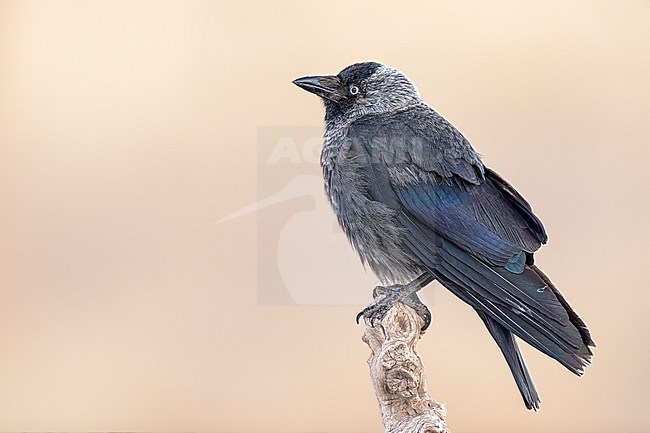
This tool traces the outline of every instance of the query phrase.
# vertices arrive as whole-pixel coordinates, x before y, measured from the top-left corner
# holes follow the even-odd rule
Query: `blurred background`
[[[369,352],[353,316],[368,302],[375,279],[366,273],[335,226],[319,184],[318,150],[323,113],[318,100],[290,84],[298,76],[336,72],[355,61],[376,60],[403,70],[416,82],[424,99],[457,126],[491,165],[526,195],[551,235],[537,259],[592,330],[598,346],[592,367],[579,379],[536,351],[522,348],[543,402],[539,414],[526,411],[499,351],[473,310],[434,283],[424,291],[435,321],[418,346],[429,375],[430,394],[447,405],[449,426],[454,433],[489,432],[650,432],[650,336],[648,263],[650,90],[650,1],[518,1],[330,2],[0,1],[0,431],[376,432],[383,430],[366,363]],[[323,272],[317,261],[329,260],[336,272]]]

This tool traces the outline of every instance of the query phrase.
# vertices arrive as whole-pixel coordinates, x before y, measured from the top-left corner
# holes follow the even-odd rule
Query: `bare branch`
[[[372,327],[368,322],[362,340],[368,344],[372,352],[368,361],[372,379],[382,415],[385,433],[449,433],[444,420],[446,415],[444,406],[429,396],[427,392],[427,382],[424,367],[416,351],[416,347],[423,321],[412,308],[402,303],[397,303],[388,312],[381,322]]]

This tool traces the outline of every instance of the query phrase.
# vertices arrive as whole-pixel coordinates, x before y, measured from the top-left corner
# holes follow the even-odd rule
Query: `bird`
[[[431,314],[417,297],[417,291],[435,280],[475,310],[503,354],[527,409],[539,410],[540,399],[518,346],[517,337],[558,362],[579,377],[591,362],[595,344],[586,325],[547,276],[535,265],[534,254],[549,239],[544,226],[522,195],[495,171],[485,166],[480,157],[460,131],[425,102],[413,82],[401,71],[377,62],[362,62],[350,65],[335,75],[307,76],[293,80],[293,84],[320,97],[325,109],[325,125],[320,162],[323,172],[325,193],[341,227],[364,265],[372,270],[381,283],[373,290],[373,301],[357,315],[374,325],[399,301],[411,306],[422,316],[425,331],[431,321]]]

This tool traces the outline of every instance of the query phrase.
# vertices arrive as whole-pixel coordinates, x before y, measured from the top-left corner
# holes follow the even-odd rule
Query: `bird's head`
[[[293,83],[305,90],[315,94],[322,98],[326,109],[326,120],[337,118],[353,119],[369,114],[388,112],[407,107],[421,102],[420,96],[415,86],[402,72],[376,62],[365,62],[348,66],[336,75],[310,76],[295,79]]]

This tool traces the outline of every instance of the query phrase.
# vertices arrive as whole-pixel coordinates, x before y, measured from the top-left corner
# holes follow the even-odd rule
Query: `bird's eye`
[[[355,85],[351,85],[349,89],[349,93],[352,95],[357,95],[359,92],[359,88]]]

